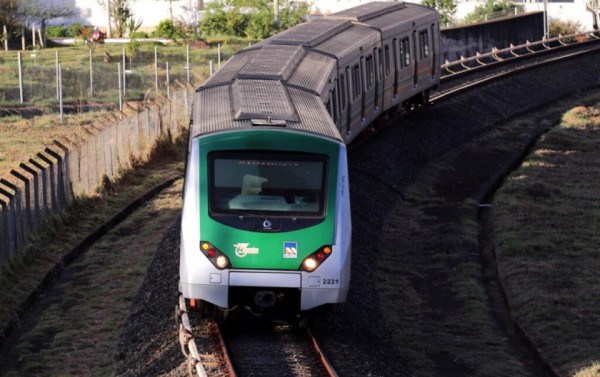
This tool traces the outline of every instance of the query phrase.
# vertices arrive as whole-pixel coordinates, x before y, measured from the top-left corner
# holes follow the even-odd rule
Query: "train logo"
[[[239,257],[244,257],[249,254],[254,254],[258,255],[259,253],[259,248],[255,247],[249,247],[249,243],[238,243],[233,245],[235,248],[235,254]]]
[[[265,219],[263,222],[263,229],[267,230],[271,230],[272,228],[272,223],[269,219]]]
[[[297,258],[297,242],[295,242],[285,241],[283,247],[283,257],[286,258]]]

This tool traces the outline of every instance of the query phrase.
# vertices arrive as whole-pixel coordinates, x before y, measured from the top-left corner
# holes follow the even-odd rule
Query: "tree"
[[[439,12],[440,18],[440,24],[445,25],[452,24],[454,15],[456,11],[457,6],[454,0],[422,0],[422,5],[424,5],[435,9]]]
[[[131,2],[136,0],[96,0],[99,4],[106,8],[107,1],[109,1],[109,14],[119,38],[123,36],[125,32],[126,28],[126,24],[133,15],[131,8]]]
[[[306,17],[309,12],[309,5],[303,2],[299,3],[293,1],[289,1],[284,8],[280,11],[279,20],[279,26],[280,30],[284,30],[306,21]]]
[[[274,15],[273,10],[266,2],[262,2],[258,7],[257,11],[254,12],[250,17],[246,31],[246,33],[249,37],[259,39],[263,39],[269,37],[272,33],[274,29],[274,23],[273,25]]]
[[[201,30],[204,35],[220,35],[249,36],[253,38],[267,38],[275,32],[288,28],[305,21],[305,17],[308,13],[308,6],[304,3],[297,3],[293,1],[289,1],[280,11],[279,27],[274,24],[274,9],[273,2],[269,0],[237,0],[232,3],[241,5],[226,6],[220,2],[215,2],[208,5],[205,17],[201,24]],[[257,9],[253,12],[247,12],[253,8]]]
[[[0,24],[6,28],[6,33],[2,31],[2,39],[6,44],[11,34],[15,34],[15,30],[28,24],[41,24],[40,33],[40,40],[43,48],[45,45],[45,27],[46,21],[50,19],[69,16],[73,14],[73,11],[64,7],[46,5],[40,0],[0,0]]]
[[[141,20],[136,22],[132,17],[126,22],[126,26],[130,40],[129,44],[126,44],[125,49],[129,58],[129,65],[131,70],[133,67],[133,59],[138,53],[140,49],[140,44],[138,40],[137,42],[136,32],[141,26],[142,22]],[[125,67],[122,68],[125,69]]]
[[[505,0],[497,1],[491,0],[487,0],[485,5],[478,6],[469,14],[465,18],[466,23],[474,23],[482,20],[492,18],[489,16],[498,15],[505,15],[514,12],[515,8],[519,11],[521,11],[525,8],[521,5],[516,5]]]

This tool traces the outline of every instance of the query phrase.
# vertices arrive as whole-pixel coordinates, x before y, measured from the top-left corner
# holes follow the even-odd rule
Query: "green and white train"
[[[346,145],[383,112],[393,107],[406,106],[426,101],[430,92],[439,82],[439,28],[437,12],[427,7],[400,2],[373,2],[294,27],[236,54],[221,69],[196,91],[191,124],[182,216],[179,290],[192,304],[227,309],[246,307],[257,313],[288,309],[304,311],[326,304],[345,302],[349,290],[351,255],[351,218]]]

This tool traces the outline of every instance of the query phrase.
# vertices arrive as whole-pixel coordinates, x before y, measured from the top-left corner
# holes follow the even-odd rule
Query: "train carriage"
[[[392,107],[422,101],[439,81],[439,32],[436,12],[427,7],[399,2],[374,2],[295,27],[236,54],[212,77],[196,91],[191,123],[182,219],[179,288],[185,298],[225,309],[245,307],[256,313],[286,309],[305,311],[324,304],[345,302],[350,280],[351,224],[346,145],[382,112]]]

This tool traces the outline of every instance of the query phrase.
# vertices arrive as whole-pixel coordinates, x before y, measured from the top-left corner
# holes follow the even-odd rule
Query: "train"
[[[257,315],[285,312],[305,313],[322,306],[346,302],[350,283],[352,230],[347,145],[379,116],[392,108],[408,108],[427,102],[430,94],[439,84],[441,63],[439,17],[436,10],[420,5],[398,1],[368,3],[299,25],[268,38],[237,53],[195,91],[190,124],[181,221],[179,291],[192,307],[226,313],[242,307]]]

